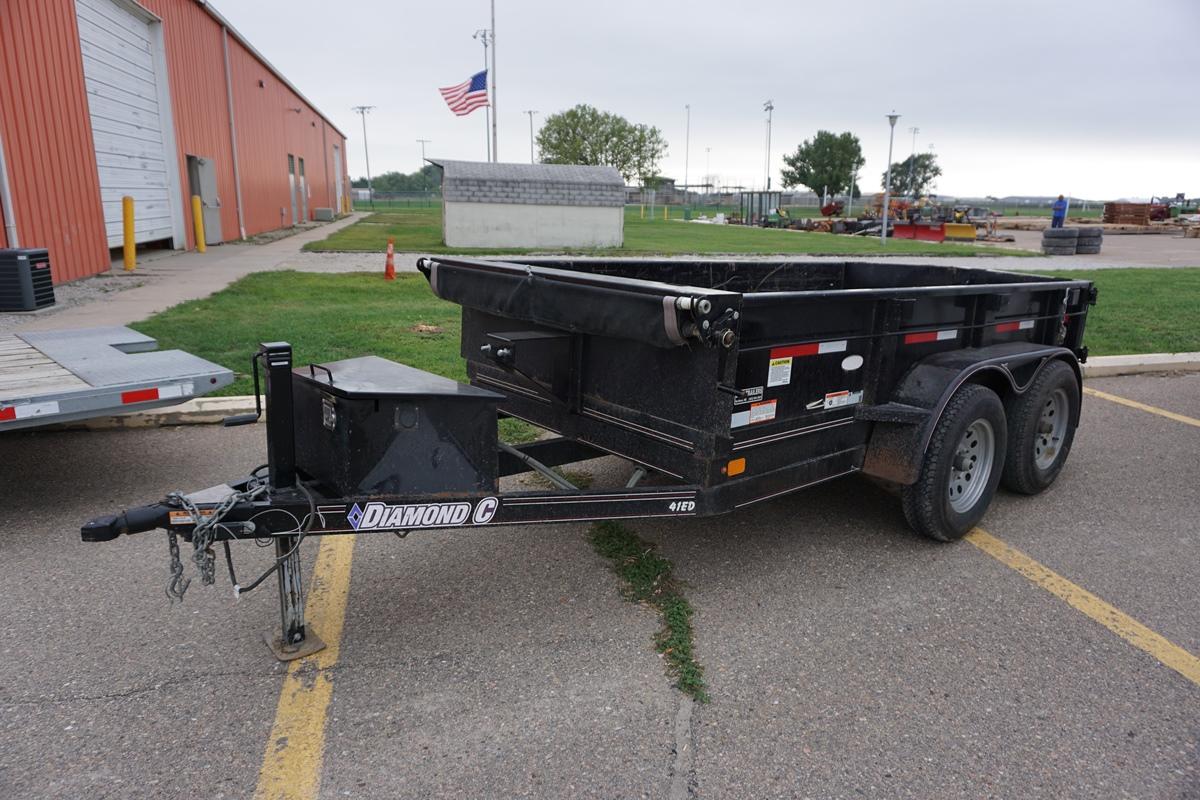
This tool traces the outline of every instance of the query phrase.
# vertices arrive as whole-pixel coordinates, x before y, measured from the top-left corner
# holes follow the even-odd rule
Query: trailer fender
[[[1082,378],[1078,361],[1073,352],[1065,348],[1028,343],[1007,343],[991,347],[951,351],[933,355],[913,366],[899,381],[889,401],[881,404],[861,407],[856,413],[857,419],[874,422],[863,467],[863,473],[895,483],[909,485],[917,480],[933,432],[952,396],[964,383],[976,383],[992,389],[1004,400],[1025,392],[1043,368],[1052,361],[1061,360],[1071,365],[1080,387]],[[1080,403],[1075,402],[1071,426],[1078,425]]]

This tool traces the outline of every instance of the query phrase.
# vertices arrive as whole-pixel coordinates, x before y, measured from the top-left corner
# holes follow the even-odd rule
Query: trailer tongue
[[[418,262],[434,293],[463,307],[462,354],[467,361],[469,386],[372,356],[294,368],[287,343],[262,344],[254,362],[266,372],[267,468],[197,494],[175,494],[155,504],[95,519],[82,527],[84,541],[103,541],[154,528],[167,529],[173,560],[172,595],[180,597],[186,587],[177,539],[191,542],[192,558],[206,584],[215,580],[215,544],[221,542],[236,591],[249,591],[274,573],[279,579],[283,630],[274,647],[279,658],[297,658],[320,646],[304,622],[298,547],[306,536],[594,520],[719,514],[859,471],[898,485],[905,514],[914,529],[939,540],[957,539],[982,517],[1000,481],[1031,495],[1050,485],[1065,462],[1080,410],[1079,362],[1087,310],[1096,298],[1091,283],[964,268],[866,264],[688,261],[531,261],[512,263],[445,258]],[[624,487],[580,490],[552,468],[606,454],[626,458],[634,472]],[[229,541],[272,537],[277,557],[270,571],[243,587],[235,579]],[[497,441],[497,415],[524,419],[553,435],[515,448]],[[499,491],[500,477],[539,471],[557,488],[547,491]],[[654,485],[639,484],[649,471]]]

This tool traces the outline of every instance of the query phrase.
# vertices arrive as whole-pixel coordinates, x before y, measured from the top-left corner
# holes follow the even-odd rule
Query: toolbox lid
[[[505,398],[500,394],[458,382],[377,356],[365,356],[340,361],[295,368],[293,372],[296,378],[312,383],[332,394],[350,399],[389,396],[403,397],[432,396],[450,399],[457,397],[498,402]]]

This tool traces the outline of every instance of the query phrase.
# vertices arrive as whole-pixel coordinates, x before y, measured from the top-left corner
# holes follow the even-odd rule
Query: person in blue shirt
[[[1063,195],[1060,194],[1052,207],[1052,219],[1051,228],[1062,228],[1065,220],[1068,204]]]

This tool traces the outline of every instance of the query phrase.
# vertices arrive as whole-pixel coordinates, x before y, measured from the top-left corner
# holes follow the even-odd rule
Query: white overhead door
[[[161,33],[148,18],[120,0],[75,0],[83,64],[109,248],[123,245],[122,197],[133,196],[135,203],[135,239],[140,243],[177,237],[178,204],[177,179],[165,69],[161,55]]]

